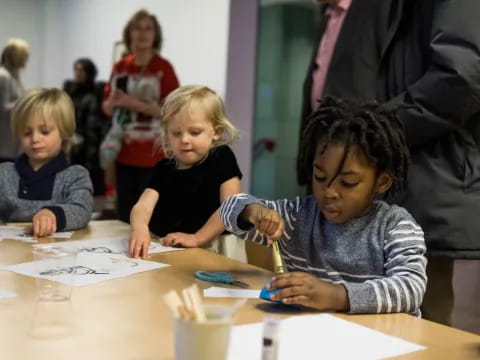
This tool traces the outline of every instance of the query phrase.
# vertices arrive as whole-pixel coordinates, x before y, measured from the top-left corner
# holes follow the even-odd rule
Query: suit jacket
[[[375,100],[377,95],[378,70],[381,53],[385,43],[387,34],[387,27],[388,1],[382,0],[353,0],[346,16],[337,40],[328,71],[324,88],[323,96],[332,95],[332,96],[365,100]],[[308,116],[312,113],[311,102],[312,74],[316,66],[315,60],[318,49],[318,45],[314,49],[311,60],[304,83],[300,130],[300,140],[307,121]],[[297,162],[297,178],[300,185],[308,184],[311,180],[311,171],[303,169],[300,158]],[[326,7],[321,5],[318,38],[319,45],[325,31],[328,17],[325,13]]]
[[[480,33],[478,29],[479,0],[392,0],[385,46],[382,52],[379,74],[379,100],[395,104],[403,102],[417,106],[398,113],[403,121],[411,154],[411,161],[406,192],[396,201],[406,208],[423,227],[429,255],[456,258],[480,258],[480,55]]]

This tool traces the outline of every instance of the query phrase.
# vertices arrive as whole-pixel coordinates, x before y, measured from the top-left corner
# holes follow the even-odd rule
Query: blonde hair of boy
[[[75,131],[75,115],[73,102],[65,92],[55,88],[36,88],[29,91],[18,101],[13,110],[12,114],[11,125],[12,133],[19,141],[27,129],[28,120],[33,116],[40,114],[46,123],[48,119],[53,119],[58,127],[62,142],[62,150],[67,151],[70,149],[71,141]]]
[[[28,43],[24,40],[16,38],[12,38],[7,41],[5,46],[2,51],[0,59],[0,64],[6,68],[15,78],[18,78],[18,72],[20,68],[24,67],[28,58],[29,51],[29,47]]]
[[[205,86],[195,85],[186,85],[178,88],[169,94],[166,98],[162,107],[161,117],[162,133],[162,144],[164,153],[168,157],[172,157],[172,153],[169,146],[167,133],[169,124],[174,117],[184,112],[188,111],[191,106],[202,106],[216,133],[220,135],[220,139],[214,142],[212,147],[223,145],[231,145],[238,137],[238,131],[227,117],[224,104],[221,98],[216,92]]]

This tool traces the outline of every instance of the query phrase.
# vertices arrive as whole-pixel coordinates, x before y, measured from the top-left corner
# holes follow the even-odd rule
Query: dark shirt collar
[[[67,159],[65,154],[62,150],[58,155],[40,168],[36,171],[32,168],[29,162],[27,155],[23,154],[18,157],[15,162],[15,167],[21,178],[24,178],[28,183],[32,183],[42,179],[58,172],[66,168],[68,165]]]
[[[68,167],[68,163],[65,153],[62,151],[55,157],[36,171],[31,166],[25,153],[18,157],[15,162],[15,168],[20,176],[19,187],[18,197],[31,200],[47,200],[51,199],[55,177],[56,174]]]

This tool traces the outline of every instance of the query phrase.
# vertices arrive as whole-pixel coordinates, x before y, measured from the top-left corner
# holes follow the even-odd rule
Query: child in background
[[[87,226],[90,219],[93,205],[93,190],[88,171],[84,167],[77,165],[69,166],[65,152],[69,149],[70,140],[75,132],[75,120],[73,103],[65,92],[55,89],[40,88],[29,91],[14,107],[12,117],[12,132],[18,141],[23,152],[14,162],[0,163],[0,219],[7,222],[32,222],[33,235],[37,237],[45,236],[60,231],[74,230]]]
[[[264,201],[245,194],[238,194],[226,200],[221,207],[221,216],[227,230],[264,245],[277,239],[284,264],[290,273],[274,276],[267,290],[279,290],[271,295],[271,299],[316,309],[360,313],[408,312],[418,315],[427,281],[425,271],[426,262],[424,237],[421,229],[405,209],[376,199],[377,195],[395,195],[402,190],[408,167],[408,152],[402,127],[394,112],[388,111],[375,103],[361,104],[327,97],[316,112],[311,115],[303,137],[301,158],[305,167],[313,167],[313,196],[299,197],[294,200]]]
[[[132,231],[130,241],[130,253],[132,257],[146,257],[151,240],[149,231],[164,238],[164,245],[191,247],[206,246],[211,250],[242,261],[246,261],[244,242],[230,234],[229,239],[215,239],[225,232],[218,210],[221,202],[231,195],[239,193],[241,174],[235,157],[229,146],[237,137],[237,131],[227,118],[222,100],[215,92],[205,86],[182,86],[168,95],[162,108],[162,145],[167,158],[157,163],[151,182],[131,211],[130,220]]]

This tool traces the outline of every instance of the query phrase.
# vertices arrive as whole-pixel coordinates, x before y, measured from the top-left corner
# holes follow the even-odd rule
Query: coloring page
[[[36,243],[37,241],[31,234],[27,233],[32,228],[25,226],[0,226],[0,239],[10,239],[30,243]],[[51,235],[48,237],[58,238],[62,238],[66,239],[71,237],[73,234],[73,230],[68,232],[58,232]]]
[[[55,244],[59,247],[62,248],[76,249],[80,252],[98,253],[117,254],[128,256],[128,238],[124,237],[117,237],[113,238],[104,238],[85,240],[64,242]],[[155,242],[151,242],[149,249],[149,254],[153,254],[165,252],[183,250],[180,248],[170,247],[164,246]]]
[[[67,266],[65,260],[42,260],[1,267],[0,270],[11,271],[20,274],[55,281],[69,285],[82,286],[93,284],[104,281],[123,277],[142,272],[170,266],[162,263],[129,258],[123,255],[85,252],[81,252],[77,254],[75,264]]]

